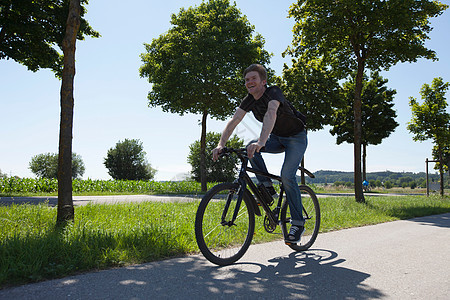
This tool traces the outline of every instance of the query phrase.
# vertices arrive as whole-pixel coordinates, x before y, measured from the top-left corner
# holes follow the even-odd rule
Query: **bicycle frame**
[[[253,193],[253,194],[259,202],[266,214],[271,226],[275,226],[279,224],[279,214],[282,204],[284,189],[281,177],[276,175],[260,171],[257,170],[248,166],[249,158],[241,153],[235,152],[241,161],[241,166],[238,178],[236,180],[240,187],[237,201],[231,221],[226,221],[225,218],[231,203],[232,195],[228,196],[222,216],[222,225],[232,226],[237,218],[244,195],[248,186]],[[267,203],[264,196],[252,180],[248,174],[248,172],[267,177],[277,181],[280,183],[280,192],[277,205],[273,211]],[[257,202],[254,197],[250,197],[250,200],[256,215],[261,216],[261,213]],[[298,169],[305,173],[314,179],[314,175],[310,172],[302,167]],[[308,219],[307,211],[303,210],[306,215],[305,218]]]
[[[247,172],[250,172],[259,175],[265,176],[280,182],[280,192],[276,212],[281,208],[284,189],[281,181],[281,177],[272,174],[259,171],[248,166],[248,157],[237,153],[241,161],[241,167],[237,181],[240,186],[240,188],[236,205],[232,218],[229,222],[225,220],[230,204],[233,195],[229,195],[222,215],[222,225],[232,226],[237,218],[244,195],[248,187],[259,202],[265,212],[270,224],[274,226],[278,224],[278,214],[273,213],[271,209],[267,204],[264,196],[249,176]],[[250,197],[255,215],[261,216],[258,204],[254,197]]]

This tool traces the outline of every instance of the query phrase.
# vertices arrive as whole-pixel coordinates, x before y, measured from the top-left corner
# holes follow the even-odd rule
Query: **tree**
[[[148,93],[149,106],[161,106],[163,111],[181,114],[188,113],[201,114],[201,136],[200,140],[201,148],[201,189],[206,192],[206,122],[208,116],[219,120],[223,120],[232,114],[237,106],[239,101],[245,94],[245,90],[242,86],[243,81],[242,72],[249,64],[257,62],[263,64],[268,63],[270,55],[267,51],[263,50],[264,40],[259,34],[253,37],[254,28],[235,5],[230,5],[229,0],[211,0],[202,3],[197,7],[183,8],[177,15],[173,14],[171,20],[172,27],[164,34],[153,40],[151,44],[146,44],[146,53],[141,54],[141,58],[144,64],[140,67],[140,77],[148,77],[148,81],[152,84],[152,90]]]
[[[383,139],[388,137],[395,129],[399,124],[395,121],[396,113],[393,107],[394,105],[393,101],[396,91],[389,89],[384,85],[389,81],[380,76],[378,72],[372,72],[370,81],[365,74],[363,78],[363,85],[361,93],[361,113],[362,124],[361,141],[363,148],[362,158],[363,174],[362,178],[366,181],[366,149],[368,145],[377,145],[381,143]],[[354,139],[354,117],[352,105],[354,100],[355,86],[355,81],[351,80],[348,82],[344,83],[342,91],[342,106],[337,109],[333,114],[334,122],[333,127],[330,131],[331,134],[337,136],[337,145],[344,142],[353,143]]]
[[[55,153],[46,153],[42,154],[39,154],[33,157],[32,158],[29,165],[30,170],[37,176],[43,178],[52,178],[57,179],[58,171],[58,159],[59,155]],[[81,156],[77,155],[76,153],[72,153],[72,179],[78,178],[83,176],[85,169],[84,163]]]
[[[154,178],[156,172],[146,160],[146,152],[143,151],[143,143],[136,139],[125,139],[123,142],[119,141],[114,148],[110,148],[107,153],[107,157],[103,160],[105,165],[108,170],[108,174],[114,179],[119,180],[150,180]]]
[[[24,0],[20,1],[10,0],[3,0],[0,5],[0,59],[12,59],[19,63],[25,65],[30,71],[36,71],[42,68],[49,68],[59,75],[61,75],[63,63],[62,57],[54,46],[58,46],[62,50],[62,44],[65,33],[67,18],[69,10],[69,0],[44,0],[38,1]],[[99,33],[94,31],[89,25],[87,21],[83,18],[86,12],[85,6],[81,6],[80,11],[80,29],[77,34],[77,39],[83,40],[85,36],[99,37]],[[89,0],[81,0],[81,5],[87,5]]]
[[[412,118],[406,127],[413,136],[413,141],[423,141],[431,139],[437,148],[437,157],[439,162],[443,162],[443,150],[447,146],[449,145],[450,137],[450,115],[446,110],[448,105],[445,96],[450,84],[449,82],[444,83],[442,78],[438,77],[433,79],[431,86],[427,84],[423,85],[420,91],[421,96],[424,101],[421,106],[414,97],[410,97],[410,105],[412,112]],[[443,163],[439,165],[441,195],[444,196],[444,190]]]
[[[0,168],[0,179],[7,178],[7,174],[6,173],[2,173]]]
[[[33,1],[29,0],[19,1],[5,0],[0,5],[0,59],[12,59],[26,66],[32,71],[36,71],[42,68],[50,68],[62,79],[61,90],[61,114],[59,148],[58,194],[57,221],[58,226],[74,219],[74,212],[72,196],[72,183],[71,172],[73,111],[73,82],[75,74],[75,46],[77,38],[81,40],[87,35],[98,37],[98,33],[92,30],[86,20],[82,18],[87,10],[80,4],[87,4],[88,0],[53,0]],[[63,53],[62,57],[53,46],[59,46]]]
[[[208,182],[227,182],[234,181],[237,175],[236,166],[240,160],[235,156],[231,155],[231,156],[221,159],[215,162],[213,161],[211,156],[208,156],[206,160],[206,178]],[[200,141],[198,140],[189,146],[190,152],[187,160],[192,167],[192,175],[194,180],[200,182],[200,156],[201,148]],[[206,152],[209,153],[216,147],[222,134],[210,132],[206,134]],[[226,147],[236,148],[240,148],[244,147],[244,142],[235,135],[228,140]]]
[[[355,92],[353,104],[354,112],[354,165],[355,199],[359,202],[365,202],[362,186],[361,165],[362,120],[361,98],[363,75],[366,67],[372,70],[388,69],[399,62],[415,62],[418,58],[437,59],[434,51],[427,49],[424,45],[429,33],[432,29],[429,22],[430,18],[440,15],[448,6],[437,1],[425,0],[368,1],[352,0],[299,0],[291,6],[289,15],[295,18],[293,45],[288,52],[295,57],[300,57],[304,60],[312,60],[320,58],[334,73],[336,77],[342,79],[356,71],[355,84]]]

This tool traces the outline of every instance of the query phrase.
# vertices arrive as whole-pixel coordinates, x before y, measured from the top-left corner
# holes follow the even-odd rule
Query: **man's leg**
[[[307,136],[305,131],[291,137],[285,138],[280,138],[285,148],[285,157],[281,173],[282,180],[291,213],[292,225],[303,226],[304,224],[304,219],[302,215],[302,209],[301,194],[298,185],[296,175],[298,169],[307,147]]]

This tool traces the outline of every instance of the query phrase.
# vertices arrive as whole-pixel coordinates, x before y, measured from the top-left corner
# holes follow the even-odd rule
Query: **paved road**
[[[280,241],[258,245],[252,245],[246,255],[237,263],[231,266],[219,267],[211,264],[201,256],[196,255],[139,265],[91,273],[14,288],[0,290],[0,299],[409,299],[449,299],[450,291],[450,214],[440,215],[393,222],[320,234],[312,250],[302,253],[294,253]]]
[[[176,195],[172,196],[168,195],[167,196],[161,195],[118,195],[114,196],[72,196],[74,205],[84,205],[91,202],[94,203],[103,204],[107,203],[110,204],[122,202],[130,202],[153,201],[167,202],[182,201],[192,201],[197,200],[201,198],[201,196],[196,196],[192,195],[182,196]],[[51,206],[56,206],[58,201],[57,196],[42,196],[40,197],[0,197],[0,204],[6,205],[11,204],[21,204],[26,203],[30,204],[47,203]]]

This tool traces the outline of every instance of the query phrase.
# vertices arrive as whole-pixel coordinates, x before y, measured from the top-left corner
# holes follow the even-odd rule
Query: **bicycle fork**
[[[236,226],[235,221],[238,215],[243,198],[244,193],[245,189],[245,184],[244,187],[241,183],[239,190],[238,191],[238,196],[232,218],[228,222],[226,219],[228,212],[235,193],[235,191],[230,191],[227,197],[227,199],[223,212],[222,211],[221,224],[223,226],[228,226],[230,227],[234,225]]]

